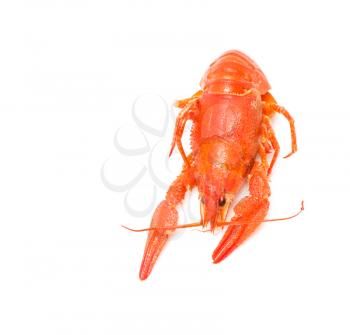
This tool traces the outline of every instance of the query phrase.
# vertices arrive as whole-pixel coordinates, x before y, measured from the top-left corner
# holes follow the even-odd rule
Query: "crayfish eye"
[[[218,204],[220,205],[218,206],[224,206],[226,202],[226,201],[225,197],[220,197],[219,200]]]

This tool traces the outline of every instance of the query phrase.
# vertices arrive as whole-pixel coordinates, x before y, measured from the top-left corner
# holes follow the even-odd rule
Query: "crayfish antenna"
[[[267,219],[258,222],[268,222],[283,221],[292,219],[296,217],[301,214],[302,211],[304,211],[304,201],[302,201],[301,204],[300,210],[296,213],[290,216],[281,218]],[[139,229],[135,229],[122,225],[121,226],[121,227],[133,232],[143,232],[147,231],[164,230],[169,230],[169,227],[165,226],[152,227]],[[217,227],[221,227],[228,226],[238,225],[254,223],[254,221],[248,220],[246,221],[240,221],[240,223],[238,223],[230,221],[217,221]],[[171,229],[182,229],[198,227],[202,227],[202,223],[200,222],[197,222],[193,223],[185,224],[173,226],[172,225]],[[212,230],[207,230],[210,231]]]
[[[121,226],[121,227],[133,232],[141,232],[157,230],[165,230],[169,229],[169,228],[165,226],[153,227],[139,229],[135,229],[122,225]],[[188,224],[186,224],[174,226],[172,229],[183,229],[187,228],[198,227],[202,226],[202,223],[198,222],[194,223]]]

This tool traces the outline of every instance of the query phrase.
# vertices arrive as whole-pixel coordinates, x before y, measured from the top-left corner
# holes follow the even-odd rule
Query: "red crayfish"
[[[212,231],[219,227],[228,226],[219,244],[212,254],[213,263],[219,263],[248,238],[257,227],[264,221],[269,209],[269,197],[271,193],[268,179],[280,150],[278,142],[270,123],[270,119],[276,112],[282,114],[289,122],[291,134],[291,151],[285,158],[297,151],[296,135],[293,119],[285,109],[277,104],[275,99],[269,92],[270,86],[263,72],[249,57],[239,51],[233,50],[225,53],[211,64],[200,82],[201,89],[190,98],[175,102],[176,106],[182,109],[177,118],[170,154],[176,145],[184,161],[182,172],[169,187],[165,199],[158,206],[154,213],[150,228],[138,231],[149,231],[139,274],[141,281],[148,277],[162,249],[175,229],[198,226],[207,227]],[[194,187],[198,187],[201,209],[201,223],[178,225],[178,213],[176,208],[183,200],[186,192]],[[234,208],[234,217],[229,221],[225,220],[230,205],[246,180],[248,179],[249,194],[239,201]],[[193,124],[191,131],[191,153],[185,154],[181,140],[186,122],[190,120]],[[267,155],[273,152],[272,160],[268,159]]]

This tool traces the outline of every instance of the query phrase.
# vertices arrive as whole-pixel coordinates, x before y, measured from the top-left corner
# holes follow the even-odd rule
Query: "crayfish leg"
[[[148,236],[140,269],[139,276],[140,280],[145,280],[150,274],[161,252],[170,236],[176,228],[178,221],[178,214],[176,206],[180,204],[184,197],[188,189],[191,189],[195,183],[191,170],[185,163],[181,173],[170,186],[165,199],[159,204],[153,215],[150,228],[160,228],[158,229],[153,229],[148,232]],[[190,164],[192,164],[192,157],[190,154],[187,158]],[[170,229],[164,229],[164,227],[168,228]]]
[[[272,147],[274,151],[272,159],[269,165],[268,171],[268,175],[270,175],[272,171],[274,165],[276,161],[280,151],[280,147],[278,141],[276,137],[273,129],[269,121],[269,117],[268,116],[264,116],[263,123],[264,129],[266,129],[266,140],[264,141],[269,141],[266,143],[271,143]],[[260,156],[262,156],[261,153]]]
[[[153,268],[157,260],[160,253],[164,247],[170,235],[173,230],[172,228],[176,226],[178,221],[178,215],[177,211],[175,207],[171,205],[164,199],[158,206],[153,215],[151,225],[152,228],[158,228],[156,226],[169,227],[169,230],[162,229],[149,231],[148,236],[140,269],[139,276],[140,279],[143,280],[147,279]]]
[[[190,102],[202,96],[203,92],[202,90],[199,90],[189,98],[184,99],[180,100],[176,100],[174,104],[175,107],[179,108],[183,108]]]
[[[212,254],[213,263],[218,263],[225,259],[230,254],[255,231],[255,229],[259,226],[266,216],[269,208],[269,202],[270,190],[268,182],[266,167],[263,166],[260,162],[256,162],[252,170],[249,182],[249,189],[250,195],[242,199],[234,208],[235,215],[231,221],[233,225],[229,226],[219,244]]]
[[[273,115],[276,112],[281,114],[286,118],[289,123],[291,136],[291,152],[285,156],[284,155],[284,159],[289,157],[297,151],[297,145],[296,132],[293,118],[289,113],[284,107],[278,105],[274,97],[268,92],[262,96],[262,100],[264,103],[264,114],[269,117]]]
[[[185,163],[190,167],[188,160],[181,141],[186,123],[188,121],[194,119],[195,115],[198,111],[198,106],[197,101],[199,97],[196,94],[202,93],[199,91],[191,98],[187,100],[185,105],[182,100],[178,106],[183,106],[183,108],[177,117],[170,151],[168,156],[170,157],[176,145]]]

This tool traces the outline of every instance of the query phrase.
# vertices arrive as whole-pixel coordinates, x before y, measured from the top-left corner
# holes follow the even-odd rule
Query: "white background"
[[[346,1],[171,1],[128,1],[43,0],[39,1],[2,1],[0,12],[0,334],[184,334],[192,332],[205,334],[349,334],[350,283],[349,156],[349,12]],[[134,218],[124,208],[124,194],[111,191],[101,181],[101,165],[116,154],[112,138],[119,127],[132,123],[131,106],[138,95],[146,93],[159,94],[170,104],[174,99],[188,97],[198,89],[198,82],[211,61],[228,49],[240,49],[253,58],[266,73],[278,102],[287,108],[296,120],[299,152],[287,160],[279,159],[271,179],[272,191],[270,217],[286,216],[296,211],[304,198],[306,211],[292,221],[267,223],[247,242],[221,264],[213,266],[210,256],[221,236],[187,231],[172,240],[160,258],[148,280],[140,283],[137,276],[146,236],[122,230],[121,224],[140,227],[148,226],[150,217]],[[284,154],[289,150],[289,134],[286,120],[277,116],[274,126]],[[115,177],[123,179],[136,161],[129,157],[116,166]],[[152,120],[152,110],[145,110]]]

